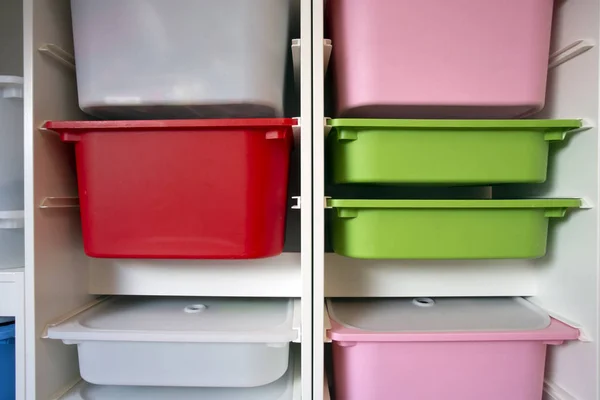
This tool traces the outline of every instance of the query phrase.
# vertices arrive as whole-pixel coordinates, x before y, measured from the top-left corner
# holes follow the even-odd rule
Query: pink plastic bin
[[[521,298],[483,299],[439,299],[430,304],[431,299],[407,300],[335,300],[328,303],[332,329],[328,332],[333,342],[334,381],[337,398],[343,400],[364,400],[368,399],[387,400],[538,400],[542,398],[546,349],[547,344],[560,344],[565,340],[578,339],[579,331],[547,316]]]
[[[329,0],[327,17],[330,36],[333,42],[332,66],[337,88],[338,115],[345,117],[398,118],[498,118],[522,116],[539,110],[544,106],[553,6],[552,0],[371,0]]]

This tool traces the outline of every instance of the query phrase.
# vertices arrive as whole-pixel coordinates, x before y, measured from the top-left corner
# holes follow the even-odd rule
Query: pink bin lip
[[[370,332],[344,326],[330,317],[331,327],[327,334],[330,339],[337,342],[441,342],[508,341],[540,341],[546,344],[560,345],[566,340],[577,340],[581,334],[579,330],[553,318],[549,326],[543,329],[526,331],[501,331],[479,332],[412,332],[408,333],[388,332]]]

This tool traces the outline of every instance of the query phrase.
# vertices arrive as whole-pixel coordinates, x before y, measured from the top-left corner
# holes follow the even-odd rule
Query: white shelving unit
[[[583,198],[587,206],[553,226],[549,256],[538,260],[450,261],[375,261],[351,259],[325,253],[325,230],[324,133],[325,107],[325,75],[333,44],[324,35],[324,0],[294,0],[293,50],[299,123],[292,173],[292,196],[300,197],[300,206],[289,210],[288,236],[295,239],[284,254],[268,259],[244,261],[174,260],[113,260],[89,258],[83,253],[72,148],[39,128],[45,121],[86,119],[77,103],[69,0],[3,0],[0,11],[0,41],[11,24],[23,21],[23,59],[12,61],[13,74],[24,74],[25,134],[25,268],[0,271],[0,313],[17,317],[17,348],[18,400],[57,399],[80,382],[76,347],[43,338],[47,324],[78,311],[101,295],[180,295],[250,297],[287,297],[300,299],[301,341],[301,390],[303,399],[326,400],[330,398],[324,376],[324,335],[328,322],[323,303],[327,297],[501,296],[523,296],[558,317],[583,329],[582,341],[551,348],[545,393],[549,400],[600,400],[599,298],[600,218],[598,211],[600,191],[598,121],[600,102],[600,1],[557,1],[547,103],[541,118],[583,118],[591,128],[569,138],[569,144],[552,155],[550,181],[541,185],[499,187],[490,192],[494,196],[508,195]],[[0,212],[0,226],[19,223]],[[13,48],[0,47],[0,61]],[[22,11],[23,19],[4,10]]]
[[[286,243],[286,253],[270,259],[242,261],[212,260],[178,261],[90,259],[83,253],[72,148],[60,142],[57,137],[39,129],[45,121],[88,119],[78,108],[75,79],[70,7],[70,0],[22,0],[24,8],[25,144],[26,185],[25,196],[26,261],[25,272],[25,300],[27,324],[27,377],[25,398],[30,400],[58,398],[80,381],[76,349],[56,341],[43,338],[46,325],[62,316],[71,314],[92,301],[96,295],[172,295],[269,297],[287,297],[300,299],[300,320],[302,328],[301,353],[302,398],[309,398],[312,390],[312,203],[312,143],[311,46],[303,46],[296,54],[298,76],[294,104],[300,122],[292,164],[290,196],[298,196],[305,199],[300,209],[288,210],[288,237],[292,243]],[[292,36],[309,43],[311,35],[311,0],[293,0]]]
[[[551,349],[546,378],[546,395],[549,400],[595,400],[600,398],[598,330],[599,300],[599,217],[598,213],[599,167],[598,115],[599,111],[599,80],[600,4],[595,1],[563,1],[556,4],[546,108],[538,118],[583,118],[591,128],[570,138],[568,145],[553,154],[548,182],[539,185],[493,188],[493,196],[515,194],[520,197],[576,197],[584,199],[587,209],[579,210],[553,227],[548,256],[537,260],[449,261],[357,260],[324,253],[324,226],[327,211],[314,207],[314,338],[323,337],[324,324],[323,297],[510,296],[524,296],[550,313],[582,329],[584,340]],[[313,54],[314,177],[313,190],[314,204],[321,204],[325,195],[323,126],[325,101],[322,52],[316,50]],[[323,41],[324,0],[313,3],[313,48]],[[322,345],[314,342],[314,385],[319,388],[322,378],[323,352]],[[315,391],[313,400],[322,400],[320,391]]]

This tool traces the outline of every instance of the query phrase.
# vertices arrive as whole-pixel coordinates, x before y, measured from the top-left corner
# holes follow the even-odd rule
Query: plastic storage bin
[[[288,25],[290,7],[289,0],[179,0],[176,4],[163,0],[128,1],[114,0],[71,0],[79,101],[80,107],[86,112],[100,117],[144,119],[153,118],[268,117],[282,116],[286,61],[289,50]]]
[[[381,400],[413,399],[426,400],[530,400],[542,398],[546,349],[547,344],[559,345],[564,341],[578,339],[579,331],[549,317],[524,300],[507,298],[455,299],[419,299],[335,300],[327,303],[332,325],[329,335],[333,341],[333,362],[335,389],[338,398],[346,400],[376,399]]]
[[[15,330],[14,319],[3,319],[0,323],[0,400],[14,400],[16,395],[15,351]]]
[[[331,243],[335,252],[348,257],[376,259],[483,259],[506,258],[537,258],[545,255],[548,229],[548,219],[552,217],[563,217],[568,208],[580,207],[581,201],[577,199],[487,200],[330,200],[327,205],[334,208],[332,215]]]
[[[0,76],[0,121],[2,128],[0,132],[0,269],[9,268],[16,268],[24,266],[24,232],[23,228],[24,188],[23,148],[24,144],[23,123],[23,81],[22,77],[6,76]]]
[[[301,400],[299,356],[291,357],[288,371],[279,380],[267,385],[250,388],[184,388],[162,387],[122,386],[102,386],[81,382],[65,395],[61,400],[113,400],[117,399],[138,400],[265,400]]]
[[[333,71],[337,84],[338,112],[344,116],[364,117],[455,118],[479,118],[514,117],[540,110],[544,105],[552,20],[553,2],[546,0],[514,0],[478,2],[473,0],[372,1],[356,0],[330,0],[329,4],[328,23],[333,44]]]
[[[328,136],[328,161],[334,183],[448,184],[534,183],[546,181],[549,144],[563,140],[568,132],[581,127],[581,120],[414,120],[335,119],[328,122],[333,127]]]
[[[101,385],[215,387],[254,387],[268,384],[281,378],[288,369],[290,342],[298,338],[298,331],[295,301],[285,299],[253,299],[155,298],[114,297],[56,326],[49,328],[48,336],[53,339],[62,339],[66,344],[78,344],[80,372],[83,379],[91,383]]]
[[[292,119],[210,120],[49,122],[45,127],[60,133],[63,141],[75,143],[84,245],[87,255],[94,257],[136,258],[256,258],[278,255],[282,252],[284,240],[289,160],[293,142]]]

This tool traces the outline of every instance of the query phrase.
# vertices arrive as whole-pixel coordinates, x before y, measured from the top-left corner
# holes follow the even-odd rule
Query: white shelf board
[[[284,253],[276,257],[248,260],[157,260],[135,259],[90,259],[89,274],[89,292],[93,294],[114,295],[142,295],[254,297],[301,297],[302,291],[300,253]]]
[[[423,296],[440,297],[511,296],[534,296],[537,292],[537,283],[536,270],[542,267],[539,261],[517,260],[373,260],[355,259],[327,253],[325,257],[325,297],[419,297]]]

